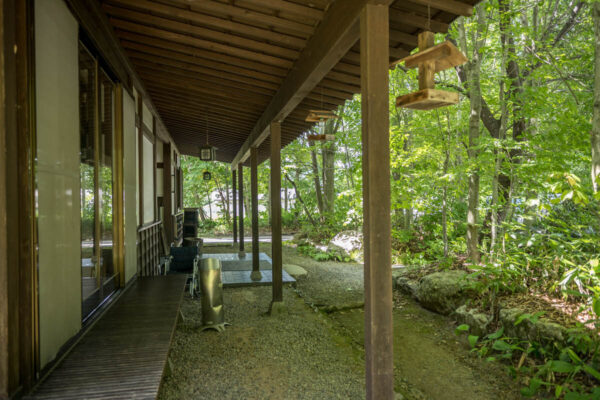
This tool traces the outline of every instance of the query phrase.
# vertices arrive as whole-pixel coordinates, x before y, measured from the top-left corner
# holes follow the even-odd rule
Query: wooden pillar
[[[243,188],[244,184],[243,179],[243,167],[242,163],[238,163],[238,194],[239,192],[238,200],[239,222],[239,256],[245,256],[244,241],[244,199]]]
[[[37,371],[39,347],[37,302],[37,261],[35,252],[37,240],[34,195],[35,170],[34,161],[36,157],[35,132],[34,95],[35,91],[34,68],[33,1],[0,0],[0,398],[10,398],[20,389],[23,394],[32,386]]]
[[[144,155],[143,147],[144,143],[143,124],[143,101],[142,94],[138,92],[137,116],[136,120],[138,131],[138,178],[139,212],[139,226],[142,226],[144,223],[144,176],[143,159]]]
[[[232,213],[233,229],[233,242],[234,244],[238,242],[238,236],[237,238],[238,233],[237,228],[237,206],[236,202],[237,194],[237,187],[236,172],[235,168],[232,168],[232,209],[233,215]]]
[[[270,173],[271,181],[271,205],[272,209],[271,216],[272,221],[271,225],[272,239],[272,292],[273,296],[271,308],[272,313],[276,303],[282,304],[283,300],[282,265],[282,249],[281,226],[281,162],[280,158],[281,142],[281,124],[273,121],[270,125],[270,132],[271,154],[270,165],[271,169]]]
[[[389,137],[389,98],[388,91],[389,37],[388,6],[369,3],[362,10],[360,26],[362,113],[363,185],[364,243],[365,247],[364,264],[365,310],[366,391],[368,400],[390,400],[394,398],[393,357],[392,279],[391,272],[390,174]]]
[[[14,31],[14,25],[15,13],[13,0],[0,0],[0,154],[0,310],[0,398],[9,398],[19,384],[18,362],[19,356],[18,336],[19,332],[18,311],[18,258],[16,263],[9,259],[11,244],[11,236],[16,233],[12,230],[17,228],[14,223],[9,226],[11,213],[11,201],[15,207],[19,201],[15,196],[10,194],[17,192],[15,188],[17,164],[15,147],[10,144],[16,144],[16,114],[17,106],[16,102],[15,55],[7,50],[15,44]],[[15,177],[10,179],[11,175]]]
[[[164,220],[167,243],[170,245],[174,240],[173,204],[173,199],[172,194],[173,190],[172,179],[172,147],[171,142],[166,142],[163,147],[163,196],[164,216]]]
[[[258,175],[257,171],[258,165],[258,149],[252,146],[250,155],[251,165],[251,203],[252,225],[252,268],[251,279],[259,282],[262,278],[259,265],[259,228],[258,205]]]
[[[125,260],[124,237],[125,232],[124,215],[124,158],[123,147],[124,143],[123,120],[123,98],[124,92],[122,84],[118,83],[115,89],[115,113],[114,136],[114,165],[113,188],[114,192],[113,201],[114,205],[113,216],[113,236],[114,240],[113,247],[113,264],[118,272],[118,280],[120,288],[125,286],[125,275],[124,266]]]

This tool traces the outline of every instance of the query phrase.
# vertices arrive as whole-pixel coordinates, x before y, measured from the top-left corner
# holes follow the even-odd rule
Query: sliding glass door
[[[113,164],[114,142],[114,99],[115,85],[106,73],[98,65],[98,60],[80,43],[79,59],[80,105],[80,138],[81,224],[82,307],[82,316],[84,320],[116,290],[118,278],[113,261]]]

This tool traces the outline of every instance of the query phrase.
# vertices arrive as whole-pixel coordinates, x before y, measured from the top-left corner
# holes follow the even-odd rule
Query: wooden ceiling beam
[[[221,53],[254,61],[262,62],[271,65],[286,69],[292,68],[293,62],[289,60],[232,46],[190,36],[173,32],[119,19],[112,17],[110,21],[116,28],[176,43],[189,45],[195,47],[207,50],[215,51]]]
[[[260,7],[269,8],[274,8],[277,10],[314,20],[316,22],[320,21],[324,13],[323,11],[315,8],[306,6],[288,1],[278,0],[239,0],[237,4],[252,4]]]
[[[230,87],[235,90],[240,89],[271,96],[275,93],[278,87],[277,85],[255,80],[234,74],[223,73],[217,70],[205,69],[192,66],[182,63],[178,63],[168,59],[163,59],[154,57],[152,61],[148,61],[146,56],[136,56],[136,54],[130,54],[135,65],[156,70],[158,74],[165,72],[181,76],[185,78],[196,80],[206,81],[210,84],[220,84]],[[352,93],[340,91],[323,87],[322,91],[320,86],[307,96],[313,100],[320,101],[323,94],[325,100],[332,98],[338,98],[345,99],[351,97]],[[195,72],[199,74],[191,74],[188,72]]]
[[[261,113],[260,108],[251,108],[251,106],[244,107],[240,107],[233,103],[218,99],[212,96],[208,99],[197,96],[193,96],[187,93],[180,93],[175,91],[167,92],[162,88],[158,89],[149,89],[152,96],[157,98],[157,100],[178,102],[180,104],[184,103],[196,107],[200,110],[205,109],[209,110],[214,109],[224,112],[235,113],[243,113],[253,117],[256,122]]]
[[[124,47],[129,48],[133,46],[144,46],[144,51],[147,52],[151,49],[156,49],[162,52],[168,52],[168,57],[174,57],[178,54],[182,54],[181,60],[190,62],[194,59],[207,60],[211,60],[231,66],[236,66],[248,70],[247,75],[260,79],[264,78],[264,75],[268,75],[274,78],[282,78],[277,80],[280,84],[287,73],[285,69],[257,62],[246,60],[220,53],[199,49],[191,46],[179,44],[126,31],[117,30],[117,33]],[[329,81],[353,85],[360,88],[360,77],[335,71],[330,71],[326,77]],[[255,74],[257,71],[259,75]]]
[[[144,35],[137,34],[129,31],[118,30],[116,34],[121,38],[121,42],[139,44],[149,47],[158,48],[169,51],[172,53],[179,53],[191,57],[211,60],[222,63],[241,67],[245,65],[247,69],[261,72],[279,77],[283,77],[287,74],[287,69],[266,64],[260,61],[255,61],[247,60],[214,51],[202,49],[189,45],[180,44]]]
[[[245,68],[218,62],[202,58],[190,56],[180,53],[135,43],[123,40],[122,44],[128,51],[129,57],[143,57],[149,60],[168,60],[173,65],[184,65],[196,68],[209,69],[213,71],[225,72],[268,84],[278,86],[282,80],[280,77],[265,73],[255,71]]]
[[[240,74],[225,72],[222,70],[211,68],[206,68],[196,65],[178,61],[178,60],[171,58],[157,57],[135,51],[130,50],[129,53],[130,58],[135,64],[139,63],[143,65],[146,63],[150,65],[153,64],[159,66],[168,66],[183,71],[196,73],[205,76],[211,76],[217,78],[221,78],[250,85],[267,89],[274,91],[278,88],[277,84],[260,80],[253,79]]]
[[[233,32],[248,37],[260,38],[274,44],[283,45],[287,47],[299,50],[305,45],[306,40],[298,37],[281,34],[265,29],[201,13],[154,2],[147,0],[108,0],[108,3],[123,6],[131,7],[141,11],[153,12],[153,14],[169,18],[192,22],[204,26],[215,28],[229,32]],[[265,0],[270,3],[273,0]]]
[[[229,121],[234,121],[241,123],[253,125],[256,119],[252,114],[240,112],[235,112],[235,110],[231,110],[214,104],[197,104],[187,101],[173,101],[177,99],[170,97],[166,99],[156,96],[157,108],[163,107],[168,109],[169,105],[192,115],[198,115],[207,114],[219,116]]]
[[[251,101],[257,104],[262,104],[272,97],[274,91],[254,87],[217,78],[207,78],[199,75],[195,76],[191,76],[175,69],[149,65],[146,63],[136,65],[138,72],[153,81],[164,80],[181,85],[185,85],[189,84],[190,89],[209,90],[213,93],[225,92],[234,93],[236,97],[243,98],[247,101]],[[328,106],[352,97],[349,93],[334,92],[341,97],[330,96],[323,91],[322,95],[318,89],[307,95],[307,99],[313,100],[313,103],[318,107]],[[168,71],[172,75],[167,78],[164,77],[164,71]]]
[[[191,10],[212,14],[216,13],[230,17],[242,21],[254,24],[258,23],[268,27],[273,27],[296,33],[299,37],[308,38],[314,33],[314,27],[287,19],[284,19],[274,16],[253,11],[237,6],[210,0],[185,0],[184,3],[189,5]]]
[[[246,79],[238,77],[238,81],[233,81],[230,74],[221,74],[220,77],[201,73],[193,73],[198,71],[193,71],[148,61],[141,59],[134,58],[136,67],[147,72],[153,72],[158,80],[165,73],[171,76],[170,77],[203,85],[206,87],[223,90],[226,89],[235,90],[239,92],[246,92],[250,95],[266,96],[270,97],[275,93],[276,89],[254,85]]]
[[[165,18],[110,5],[104,3],[103,8],[108,15],[123,21],[128,21],[146,26],[159,28],[161,30],[184,35],[193,38],[197,38],[214,42],[221,43],[285,59],[292,60],[296,59],[299,53],[298,49],[291,49],[270,44],[263,41],[255,40],[242,36],[227,33],[187,23],[180,22]]]
[[[391,41],[399,42],[407,45],[412,47],[416,47],[418,44],[418,40],[417,36],[396,30],[390,30],[389,35]]]
[[[272,122],[281,122],[303,101],[307,94],[311,92],[358,40],[360,33],[358,22],[361,13],[368,0],[345,0],[334,2],[324,15],[323,19],[313,34],[277,93],[267,107],[232,163],[232,167],[245,160],[250,148],[259,146],[268,134],[268,128]]]
[[[225,93],[221,90],[216,90],[195,85],[190,85],[189,82],[182,81],[175,79],[160,79],[160,82],[153,83],[156,78],[154,75],[148,74],[143,71],[139,71],[140,75],[145,79],[149,87],[161,87],[165,90],[173,90],[188,91],[191,93],[196,93],[207,96],[206,95],[217,98],[236,104],[241,103],[251,104],[259,108],[263,108],[268,102],[268,98],[264,101],[261,102],[256,96],[248,96],[237,92],[233,93]]]
[[[451,0],[408,0],[409,2],[425,6],[429,6],[434,9],[443,11],[451,13],[456,15],[463,16],[473,16],[473,6],[459,1]]]
[[[447,33],[449,26],[449,24],[435,20],[436,19],[424,17],[416,14],[412,14],[407,12],[392,8],[390,8],[389,13],[391,21],[399,23],[403,25],[421,29],[426,30],[430,30],[434,32]]]

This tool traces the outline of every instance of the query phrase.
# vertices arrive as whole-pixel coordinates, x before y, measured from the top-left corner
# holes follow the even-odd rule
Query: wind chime
[[[418,44],[419,52],[406,57],[399,62],[405,62],[405,67],[410,69],[418,68],[419,76],[419,91],[400,96],[396,100],[396,106],[406,108],[421,110],[430,110],[459,103],[459,97],[458,93],[435,89],[435,83],[434,79],[436,73],[461,65],[469,61],[454,44],[448,41],[435,45],[434,37],[434,33],[429,30],[418,33]],[[431,17],[429,4],[428,7],[428,23],[430,24]]]
[[[216,147],[209,145],[208,120],[206,116],[206,144],[200,147],[200,158],[202,161],[206,161],[210,162],[215,160]],[[203,180],[207,181],[211,180],[211,173],[206,169],[203,173]]]
[[[321,110],[309,110],[309,113],[305,119],[307,122],[320,123],[321,127],[321,132],[325,132],[325,121],[332,119],[336,119],[339,117],[332,111],[323,109],[323,89],[321,85]],[[335,135],[331,134],[319,134],[317,135],[310,135],[306,138],[310,141],[335,141]]]

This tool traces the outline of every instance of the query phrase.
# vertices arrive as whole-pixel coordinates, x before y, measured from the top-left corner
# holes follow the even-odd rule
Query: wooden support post
[[[363,185],[364,242],[365,246],[364,269],[365,304],[366,398],[370,400],[390,400],[394,398],[392,293],[391,258],[390,183],[389,128],[388,48],[389,38],[388,6],[369,3],[364,8],[361,15],[361,58]]]
[[[270,161],[271,193],[271,205],[272,209],[271,213],[272,223],[271,227],[272,239],[272,291],[273,297],[271,307],[271,313],[276,312],[281,309],[283,302],[282,262],[281,213],[281,162],[280,158],[281,142],[281,124],[273,121],[270,125],[270,133],[271,155]]]
[[[238,234],[237,227],[237,206],[236,202],[237,194],[237,187],[236,170],[234,167],[232,170],[232,207],[233,213],[232,217],[233,223],[233,244],[237,243],[238,239],[237,234]]]
[[[419,90],[430,89],[435,89],[435,84],[434,80],[435,76],[435,60],[430,60],[432,61],[427,61],[420,65],[419,70]],[[429,48],[434,46],[434,32],[425,31],[418,34],[418,41],[419,53]]]
[[[258,167],[258,149],[252,146],[250,155],[251,165],[251,202],[252,224],[252,268],[251,279],[255,281],[260,281],[262,278],[259,265],[259,232],[258,201],[258,175],[257,171]]]
[[[175,231],[173,217],[173,207],[172,194],[173,190],[172,179],[172,147],[171,142],[166,142],[163,147],[163,186],[164,224],[165,224],[164,229],[166,233],[166,239],[169,246],[174,240],[174,235]]]
[[[143,147],[144,143],[143,136],[144,138],[143,129],[143,101],[142,94],[138,93],[137,113],[138,117],[136,120],[137,124],[138,132],[138,179],[139,213],[139,226],[142,226],[144,223],[144,177],[143,158],[144,154]]]
[[[114,136],[114,164],[113,188],[114,192],[113,201],[114,205],[113,216],[113,235],[114,239],[113,248],[113,264],[118,272],[118,277],[119,287],[125,287],[125,260],[124,237],[125,233],[124,216],[124,157],[123,148],[124,142],[123,119],[123,96],[124,92],[121,84],[117,84],[115,90],[115,113]]]
[[[238,200],[239,222],[239,256],[243,257],[245,256],[244,241],[244,199],[243,188],[244,184],[243,179],[243,166],[240,162],[238,165],[238,194],[239,192]]]

